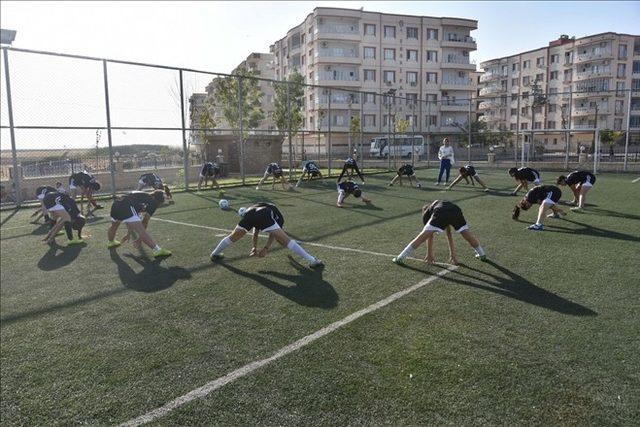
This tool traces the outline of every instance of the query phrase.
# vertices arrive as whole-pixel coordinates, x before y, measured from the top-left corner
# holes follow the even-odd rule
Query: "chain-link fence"
[[[512,94],[488,86],[479,91],[468,76],[433,81],[429,72],[426,83],[418,83],[417,72],[401,76],[384,72],[375,84],[376,73],[360,75],[356,68],[315,67],[317,74],[290,73],[285,80],[268,79],[273,69],[268,60],[255,53],[230,74],[3,47],[1,127],[0,131],[2,202],[13,204],[34,198],[37,186],[68,182],[69,175],[86,169],[102,183],[101,193],[109,194],[134,189],[141,174],[152,170],[174,187],[191,188],[198,180],[202,163],[212,161],[222,166],[222,185],[253,184],[261,178],[268,163],[278,162],[294,180],[306,161],[314,161],[331,177],[340,173],[345,157],[357,157],[361,170],[395,170],[405,162],[421,167],[437,166],[439,149],[445,137],[453,148],[457,163],[473,162],[498,167],[530,164],[540,168],[586,168],[596,171],[607,170],[626,171],[640,162],[640,100],[632,90],[569,86],[565,92],[543,93],[535,87]]]

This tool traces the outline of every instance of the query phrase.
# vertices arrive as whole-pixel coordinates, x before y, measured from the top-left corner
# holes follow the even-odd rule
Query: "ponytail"
[[[516,205],[513,210],[512,215],[512,219],[517,221],[520,215],[520,207]]]

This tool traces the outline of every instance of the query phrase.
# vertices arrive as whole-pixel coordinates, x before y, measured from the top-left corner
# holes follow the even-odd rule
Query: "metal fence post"
[[[364,93],[360,92],[360,126],[359,130],[360,136],[359,140],[360,144],[359,155],[362,169],[364,170],[365,166],[364,156],[363,149],[363,142],[364,134],[363,136],[364,118]]]
[[[105,103],[106,116],[107,128],[107,134],[109,153],[109,166],[111,178],[112,190],[112,197],[115,197],[116,193],[116,188],[115,169],[113,159],[113,151],[112,138],[111,125],[110,110],[109,91],[108,80],[107,61],[103,59],[103,75],[104,81]]]
[[[289,154],[288,152],[289,170],[289,180],[292,181],[293,179],[293,171],[292,148],[292,139],[291,126],[292,122],[291,117],[291,111],[290,88],[290,82],[286,81],[287,86],[286,87],[287,112],[287,122],[288,144],[288,148]]]
[[[240,171],[242,183],[243,187],[245,184],[245,176],[244,153],[244,140],[243,117],[243,106],[242,83],[242,77],[238,75],[238,108],[239,128],[240,136],[239,141],[240,147]]]
[[[427,106],[427,124],[426,128],[427,132],[427,139],[426,143],[427,149],[426,157],[427,165],[427,170],[430,166],[430,157],[431,145],[430,124],[430,117],[431,119],[430,110],[430,102],[426,100]]]
[[[514,165],[517,166],[518,160],[518,148],[520,141],[520,126],[521,104],[521,94],[519,93],[517,97],[517,106],[516,125],[516,129],[514,149]]]
[[[565,134],[566,145],[565,162],[565,170],[567,170],[569,166],[569,159],[571,131],[572,123],[572,101],[573,93],[572,86],[570,86],[569,98],[568,115],[568,130]]]
[[[331,157],[331,120],[332,116],[331,111],[331,100],[332,94],[330,88],[328,91],[328,125],[327,146],[326,150],[328,157],[328,177],[332,176],[331,175],[331,168],[332,164]]]
[[[632,91],[630,88],[628,93],[627,118],[626,134],[625,143],[624,159],[623,166],[623,171],[627,172],[628,166],[628,154],[630,134],[630,125],[631,103],[631,99]]]
[[[188,191],[189,189],[189,153],[187,152],[186,131],[184,99],[183,76],[183,70],[179,69],[180,91],[181,116],[182,134],[183,154],[184,176],[184,182],[185,190]]]
[[[2,49],[4,54],[5,81],[6,85],[7,97],[8,115],[12,155],[13,177],[13,183],[15,194],[16,207],[19,207],[22,200],[21,188],[20,184],[21,174],[18,165],[16,145],[12,103],[9,66],[8,54],[8,50],[6,47]]]
[[[470,165],[471,161],[471,155],[472,135],[472,131],[471,127],[472,123],[472,96],[470,92],[469,98],[469,102],[468,121],[468,162]]]

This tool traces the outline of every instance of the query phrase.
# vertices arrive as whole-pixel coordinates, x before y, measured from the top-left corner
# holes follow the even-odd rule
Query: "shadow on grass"
[[[17,212],[21,209],[17,208],[7,215],[1,220],[0,225],[1,226],[5,225],[13,216],[17,214]]]
[[[640,237],[632,235],[617,232],[592,226],[592,225],[565,218],[562,220],[583,227],[577,229],[558,226],[554,224],[545,229],[545,231],[550,232],[582,235],[626,241],[636,242],[640,242]]]
[[[339,299],[339,297],[332,285],[323,279],[323,269],[309,269],[300,264],[289,255],[291,265],[298,270],[298,274],[286,274],[274,271],[259,271],[258,274],[250,273],[241,269],[234,267],[223,260],[220,262],[220,266],[225,268],[235,274],[246,278],[252,280],[262,286],[300,305],[307,307],[315,307],[325,309],[330,309],[336,307]],[[288,282],[292,285],[289,286],[281,284],[268,276]]]
[[[121,282],[126,288],[140,292],[155,292],[167,289],[173,285],[178,280],[188,279],[192,276],[189,271],[181,267],[165,267],[160,259],[150,260],[142,257],[129,254],[124,255],[133,260],[144,269],[137,273],[129,264],[122,259],[115,249],[110,249],[110,255],[111,259],[117,266],[118,272]]]
[[[70,264],[78,257],[81,251],[82,247],[86,246],[86,244],[70,246],[61,246],[56,242],[54,242],[38,262],[37,265],[40,270],[46,271],[50,271],[58,269]]]
[[[608,216],[618,218],[628,219],[635,220],[640,220],[640,216],[632,214],[621,212],[614,211],[598,208],[590,208],[588,203],[587,205],[587,209],[585,213],[589,214],[593,214],[601,216]]]
[[[586,307],[568,300],[537,286],[518,274],[491,260],[484,262],[497,270],[501,274],[494,274],[477,269],[464,264],[460,264],[463,268],[480,274],[473,275],[462,273],[459,268],[447,275],[441,277],[442,280],[498,294],[560,313],[575,316],[597,316],[598,313]],[[419,272],[426,272],[425,270],[408,265],[403,267]],[[454,276],[461,276],[466,279],[458,279]],[[489,277],[482,279],[481,274]]]

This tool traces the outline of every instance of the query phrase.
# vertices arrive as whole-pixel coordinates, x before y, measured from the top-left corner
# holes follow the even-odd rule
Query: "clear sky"
[[[299,24],[316,6],[332,6],[402,14],[461,17],[479,20],[479,28],[471,34],[478,40],[478,51],[471,55],[477,62],[543,46],[561,34],[578,37],[607,31],[640,34],[640,2],[361,2],[98,2],[35,2],[3,0],[0,4],[0,23],[2,27],[19,31],[13,46],[215,71],[228,73],[251,52],[268,52],[270,44],[284,35],[288,29]],[[102,121],[104,95],[93,89],[100,88],[99,70],[95,65],[79,64],[70,71],[67,64],[31,63],[14,56],[11,66],[19,75],[12,79],[16,87],[16,101],[22,101],[22,108],[17,108],[16,119],[33,124],[38,121],[92,125],[98,116]],[[179,125],[179,116],[169,111],[175,107],[172,93],[175,89],[175,76],[170,73],[146,73],[116,68],[109,72],[114,78],[115,114],[116,125]],[[187,76],[187,92],[202,91],[209,76]],[[33,133],[22,137],[23,144],[31,146],[42,138]],[[44,111],[34,114],[35,101],[44,93],[46,97],[37,106]],[[97,92],[91,99],[79,99],[76,93]],[[2,123],[6,123],[6,107],[3,102]],[[41,69],[53,70],[48,75],[40,76]],[[66,81],[58,82],[56,75],[67,76]],[[65,106],[84,107],[70,112]],[[6,148],[7,140],[3,131],[2,148]],[[122,143],[132,142],[122,134]]]

